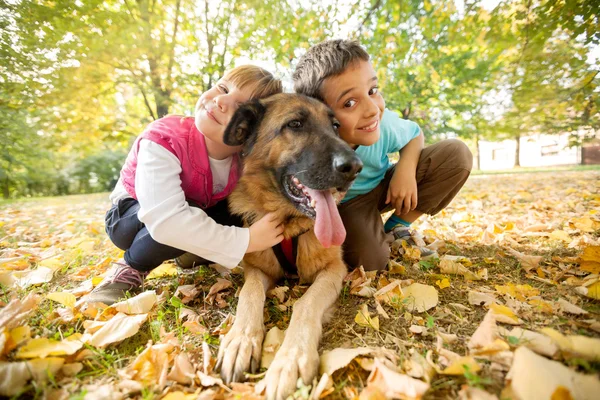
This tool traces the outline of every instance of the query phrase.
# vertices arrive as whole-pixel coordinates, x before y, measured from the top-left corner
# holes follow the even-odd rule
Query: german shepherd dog
[[[343,196],[362,168],[362,162],[350,147],[337,135],[339,125],[330,109],[319,101],[298,94],[279,94],[242,105],[235,113],[224,134],[224,143],[234,146],[242,145],[243,173],[235,190],[229,197],[230,211],[241,216],[248,225],[270,212],[276,213],[284,223],[284,238],[297,237],[297,273],[301,281],[312,284],[303,296],[294,304],[292,317],[284,340],[267,372],[263,382],[268,399],[283,399],[294,392],[299,377],[308,385],[317,374],[319,363],[318,346],[321,335],[324,316],[337,299],[347,270],[342,258],[341,247],[346,235],[336,204]],[[218,364],[224,382],[242,381],[246,371],[256,372],[259,367],[264,333],[263,310],[267,291],[285,274],[274,251],[268,250],[246,254],[242,262],[245,281],[240,293],[235,322],[221,342],[218,355]]]

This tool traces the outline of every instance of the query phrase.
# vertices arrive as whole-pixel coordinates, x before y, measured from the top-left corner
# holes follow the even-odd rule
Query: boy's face
[[[206,138],[223,145],[223,137],[225,129],[234,113],[241,104],[249,100],[254,89],[253,85],[247,85],[242,89],[222,78],[210,89],[202,94],[197,103],[195,109],[195,124],[198,130],[203,133]]]
[[[378,140],[380,133],[379,124],[385,108],[385,101],[379,92],[376,74],[370,62],[360,60],[351,65],[341,74],[324,80],[322,92],[325,102],[334,112],[341,125],[339,131],[341,138],[354,147],[361,145],[368,146],[373,144]]]

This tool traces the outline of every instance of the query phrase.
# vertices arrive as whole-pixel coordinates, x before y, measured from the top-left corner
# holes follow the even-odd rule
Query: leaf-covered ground
[[[437,250],[440,257],[423,261],[416,250],[395,242],[389,270],[375,274],[357,270],[350,274],[329,324],[325,325],[321,344],[323,377],[309,385],[300,384],[294,397],[379,399],[383,398],[468,399],[592,399],[600,388],[600,281],[600,171],[473,176],[453,203],[439,215],[425,219],[416,226],[426,244]],[[106,194],[30,200],[0,204],[0,396],[97,399],[130,397],[149,398],[262,398],[253,391],[261,376],[250,377],[249,383],[224,386],[213,369],[220,335],[230,327],[237,301],[236,293],[244,280],[238,270],[231,274],[205,265],[190,271],[178,271],[167,262],[148,281],[142,294],[109,309],[79,301],[122,254],[106,238],[102,219],[109,204]],[[306,289],[288,280],[269,295],[264,315],[269,331],[263,357],[268,364],[290,319],[293,303]]]

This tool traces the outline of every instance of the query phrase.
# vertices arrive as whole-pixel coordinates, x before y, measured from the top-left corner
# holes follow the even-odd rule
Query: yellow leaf
[[[596,274],[600,274],[600,246],[590,246],[585,249],[579,260],[580,262],[580,269],[584,271],[590,272]]]
[[[405,308],[412,312],[423,312],[432,308],[438,304],[438,292],[433,286],[420,284],[421,283],[414,283],[403,289],[403,297],[402,302]]]
[[[539,311],[551,314],[555,312],[555,311],[551,304],[540,299],[532,299],[528,301],[528,304],[535,306],[538,309],[535,311]]]
[[[588,297],[598,300],[600,300],[600,281],[598,281],[587,287],[579,287],[575,288],[575,291]]]
[[[475,373],[481,370],[480,365],[476,362],[474,358],[469,356],[464,356],[466,357],[461,357],[452,362],[448,367],[441,372],[441,374],[448,375],[463,375],[467,369],[470,373]]]
[[[193,400],[197,398],[198,398],[198,393],[194,393],[188,394],[181,391],[177,391],[175,392],[171,392],[162,398],[162,400]]]
[[[552,394],[552,395],[550,400],[573,400],[573,398],[568,388],[567,388],[563,386],[558,386]]]
[[[54,271],[56,271],[60,269],[65,265],[64,262],[62,262],[60,257],[58,255],[57,257],[53,257],[48,259],[43,260],[37,264],[39,265],[37,266],[43,266],[51,269]]]
[[[169,263],[163,263],[152,271],[147,277],[146,279],[152,279],[169,276],[173,276],[177,275],[176,265]]]
[[[558,241],[562,241],[568,243],[571,241],[571,238],[567,232],[560,230],[555,230],[550,234],[550,238]]]
[[[551,328],[544,328],[539,331],[552,339],[554,343],[558,346],[563,355],[567,358],[580,358],[595,362],[600,361],[600,339],[577,335],[570,335],[566,336]]]
[[[495,318],[500,322],[511,324],[520,324],[520,321],[517,315],[509,308],[503,305],[498,304],[494,303],[491,303],[490,306]]]
[[[92,278],[92,284],[94,287],[101,283],[102,282],[104,278],[97,276]]]
[[[25,325],[26,326],[22,326],[12,329],[9,333],[12,340],[17,346],[21,344],[23,342],[30,339],[31,337],[31,332],[30,327]]]
[[[438,280],[434,283],[441,289],[443,289],[451,286],[450,283],[450,281],[446,278],[445,278],[441,280]]]
[[[26,344],[19,349],[16,355],[17,358],[44,358],[48,356],[70,355],[73,354],[81,348],[83,344],[80,340],[82,336],[79,332],[61,341],[57,341],[46,338],[37,338],[29,340]]]
[[[66,292],[52,292],[54,293],[49,293],[46,297],[51,300],[55,301],[69,308],[73,308],[74,307],[76,302],[76,298],[73,294]]]
[[[357,324],[361,326],[372,328],[379,332],[379,319],[376,315],[373,319],[369,314],[368,308],[366,304],[363,304],[354,319]]]
[[[523,301],[530,297],[538,296],[540,291],[527,284],[523,285],[514,285],[513,283],[509,283],[503,286],[496,285],[495,288],[498,292],[502,294],[506,294],[510,295],[518,300]]]
[[[597,229],[600,224],[600,222],[593,220],[588,217],[582,217],[580,218],[574,218],[570,221],[570,225],[575,228],[583,232],[589,233],[593,232]]]

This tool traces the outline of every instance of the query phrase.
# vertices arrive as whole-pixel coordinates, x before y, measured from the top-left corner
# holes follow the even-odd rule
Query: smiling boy
[[[347,233],[344,249],[344,259],[351,269],[363,265],[366,270],[385,269],[389,260],[390,250],[389,246],[394,239],[404,239],[414,246],[409,228],[411,223],[424,214],[434,215],[447,206],[466,182],[471,170],[473,158],[471,153],[465,144],[457,140],[445,140],[424,148],[424,135],[416,123],[401,118],[395,113],[385,108],[385,102],[379,90],[377,77],[368,54],[356,41],[344,40],[329,40],[311,47],[299,61],[293,75],[295,91],[319,99],[331,107],[340,123],[339,136],[352,146],[363,162],[364,168],[346,195],[339,208]],[[393,209],[394,213],[384,225],[380,213]],[[388,154],[399,152],[400,159],[396,165],[391,163]],[[434,255],[430,249],[420,248],[422,257]]]

